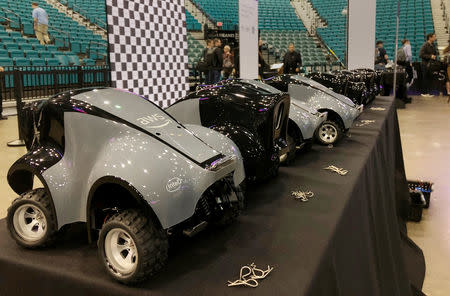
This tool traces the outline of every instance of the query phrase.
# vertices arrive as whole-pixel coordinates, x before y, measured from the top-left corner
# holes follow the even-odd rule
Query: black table
[[[44,250],[25,250],[17,246],[8,235],[4,220],[0,220],[0,295],[221,295],[379,295],[400,296],[420,294],[425,272],[425,263],[421,250],[407,238],[404,219],[408,198],[397,118],[392,97],[378,97],[371,106],[386,108],[382,111],[371,110],[369,106],[356,122],[346,138],[335,148],[316,146],[307,154],[299,155],[294,165],[281,168],[278,178],[248,189],[248,207],[237,223],[225,229],[210,229],[191,239],[178,239],[172,243],[167,267],[147,282],[137,287],[127,287],[110,280],[97,257],[96,246],[87,244],[84,233],[80,234],[76,230],[66,231],[55,247]],[[240,267],[253,262],[259,267],[273,266],[274,270],[256,289],[244,287],[226,287],[226,281],[237,279]],[[298,189],[314,191],[315,197],[307,203],[292,199],[291,192]],[[323,169],[331,164],[348,169],[348,175],[341,176]],[[361,120],[376,120],[365,126],[358,126]]]

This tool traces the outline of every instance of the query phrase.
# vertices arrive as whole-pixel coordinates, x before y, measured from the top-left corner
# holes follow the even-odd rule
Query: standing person
[[[259,39],[258,46],[258,73],[261,79],[263,76],[264,71],[267,67],[267,63],[266,63],[262,53],[262,49],[263,41],[262,39]]]
[[[216,38],[215,40],[214,38],[214,59],[212,71],[212,84],[214,84],[220,81],[220,78],[223,65],[223,51],[221,47],[222,43],[220,39]]]
[[[209,39],[207,40],[206,41],[206,47],[204,52],[203,53],[203,60],[205,61],[206,65],[206,70],[207,68],[206,75],[205,84],[212,84],[213,82],[213,78],[214,56],[214,52],[216,48],[214,46],[214,40],[210,39]]]
[[[383,41],[380,41],[380,40],[376,42],[375,61],[375,70],[384,70],[385,68],[385,66],[388,62],[388,56],[384,47],[384,45]]]
[[[431,85],[433,81],[432,77],[431,68],[431,63],[436,60],[437,55],[437,51],[434,45],[436,38],[435,33],[429,33],[427,36],[427,40],[422,46],[420,50],[419,57],[421,58],[422,82],[422,92],[423,90],[422,96],[427,97],[432,97],[431,91],[432,89]]]
[[[300,53],[296,52],[293,43],[289,43],[288,51],[285,55],[283,60],[284,66],[284,73],[287,74],[295,74],[299,73],[302,66],[302,61]]]
[[[39,7],[37,2],[33,2],[32,4],[33,12],[32,10],[32,15],[34,22],[34,29],[36,36],[36,37],[40,42],[42,45],[50,43],[50,40],[48,34],[48,15],[45,10]]]
[[[411,83],[411,82],[413,78],[412,57],[412,53],[410,41],[406,39],[405,39],[401,41],[402,43],[402,48],[398,51],[397,62],[400,65],[404,67],[407,74],[407,83]]]
[[[224,48],[223,59],[223,75],[224,79],[228,79],[233,72],[234,68],[234,57],[232,53],[231,54],[231,50],[230,46],[226,45]]]
[[[203,60],[200,64],[202,65],[200,67],[205,76],[205,84],[209,85],[210,83],[211,85],[211,80],[212,72],[211,74],[212,68],[212,63],[214,50],[213,41],[214,40],[208,39],[206,41],[206,47],[203,52],[202,55]]]
[[[3,112],[2,100],[3,102],[2,98],[2,94],[0,89],[0,120],[6,120],[7,118],[7,116],[5,116],[1,113]],[[1,65],[0,68],[0,72],[4,72],[4,69]]]

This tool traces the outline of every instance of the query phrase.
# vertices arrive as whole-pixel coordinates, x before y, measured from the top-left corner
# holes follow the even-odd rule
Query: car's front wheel
[[[25,193],[15,200],[8,209],[7,216],[7,226],[11,236],[20,245],[27,248],[35,248],[47,246],[54,242],[57,231],[57,224],[50,196],[44,188],[38,188]]]
[[[124,210],[114,215],[105,222],[100,232],[98,243],[99,254],[108,273],[116,280],[125,284],[134,284],[145,280],[159,270],[164,266],[168,256],[168,242],[167,237],[163,230],[157,228],[149,218],[139,211],[135,210]]]
[[[323,122],[321,126],[317,129],[316,134],[316,139],[320,144],[324,145],[328,145],[337,143],[343,136],[344,135],[344,131],[340,123],[335,121],[328,120],[324,122]]]

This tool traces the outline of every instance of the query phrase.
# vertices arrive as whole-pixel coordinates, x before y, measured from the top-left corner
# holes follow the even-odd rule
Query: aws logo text
[[[160,128],[165,126],[169,124],[170,120],[166,118],[162,115],[157,113],[155,114],[150,115],[143,117],[137,118],[137,120],[140,124],[145,126],[149,128]]]

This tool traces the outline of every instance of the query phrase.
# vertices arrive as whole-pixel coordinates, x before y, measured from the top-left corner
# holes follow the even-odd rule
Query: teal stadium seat
[[[9,56],[12,58],[17,58],[24,57],[24,52],[22,50],[18,49],[11,49],[13,50],[8,50],[9,52]]]
[[[39,53],[33,50],[24,50],[24,53],[27,58],[39,58]]]

